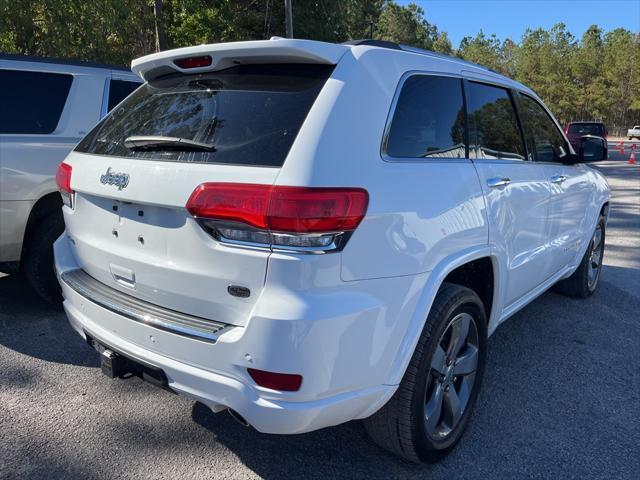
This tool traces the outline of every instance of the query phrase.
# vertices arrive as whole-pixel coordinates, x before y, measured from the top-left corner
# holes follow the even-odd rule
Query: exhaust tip
[[[245,427],[249,427],[249,423],[237,412],[229,407],[228,411],[231,417],[233,418],[239,423]]]

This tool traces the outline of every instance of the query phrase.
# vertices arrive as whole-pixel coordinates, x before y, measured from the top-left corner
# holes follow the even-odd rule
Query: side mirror
[[[607,141],[601,137],[587,135],[580,138],[580,147],[578,155],[579,159],[579,162],[588,162],[606,160],[607,158]]]

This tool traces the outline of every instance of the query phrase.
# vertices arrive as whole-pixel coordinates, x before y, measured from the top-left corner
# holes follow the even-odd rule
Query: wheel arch
[[[490,313],[487,311],[487,330],[492,333],[492,327],[500,315],[501,305],[499,299],[501,292],[500,285],[501,277],[499,265],[499,260],[492,251],[489,245],[481,245],[463,250],[457,254],[444,259],[430,272],[413,314],[409,322],[402,341],[398,347],[396,356],[388,374],[387,385],[398,385],[402,379],[410,361],[432,305],[441,286],[449,278],[456,278],[460,272],[468,272],[467,268],[475,269],[480,262],[491,266],[491,275],[493,282],[489,299],[486,291],[483,302],[490,301]]]
[[[23,238],[21,260],[21,262],[27,252],[27,247],[31,237],[34,227],[41,221],[48,216],[57,212],[62,216],[62,199],[60,195],[57,191],[53,191],[46,194],[39,198],[33,206],[31,210],[27,221]]]

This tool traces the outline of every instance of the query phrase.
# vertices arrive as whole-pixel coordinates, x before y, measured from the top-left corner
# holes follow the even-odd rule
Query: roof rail
[[[495,73],[499,73],[494,70],[485,66],[456,57],[420,48],[388,41],[368,39],[362,39],[343,42],[344,45],[351,45],[355,46],[362,45],[406,51],[412,53],[419,54],[436,58],[451,60]]]
[[[344,42],[341,44],[346,45],[358,46],[360,45],[373,46],[390,49],[401,50],[401,45],[394,42],[381,40],[367,39],[360,39],[354,40]]]
[[[103,64],[92,62],[68,59],[60,58],[35,56],[9,53],[0,53],[0,60],[4,60],[23,61],[44,63],[77,66],[83,67],[119,70],[131,72],[130,68],[125,66],[119,65]]]

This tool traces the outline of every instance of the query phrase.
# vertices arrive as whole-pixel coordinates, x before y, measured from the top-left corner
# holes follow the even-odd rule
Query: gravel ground
[[[99,372],[97,357],[66,324],[64,314],[38,304],[19,276],[0,277],[0,478],[90,479],[95,478],[404,478],[640,478],[640,322],[640,168],[625,164],[628,154],[612,153],[612,160],[598,164],[614,189],[613,211],[607,234],[605,264],[598,293],[588,300],[572,300],[548,292],[500,327],[489,342],[488,371],[475,416],[460,446],[441,464],[421,467],[400,461],[369,443],[361,424],[357,422],[298,436],[270,436],[242,427],[225,414],[215,415],[202,405],[151,386],[136,379],[110,381]]]

